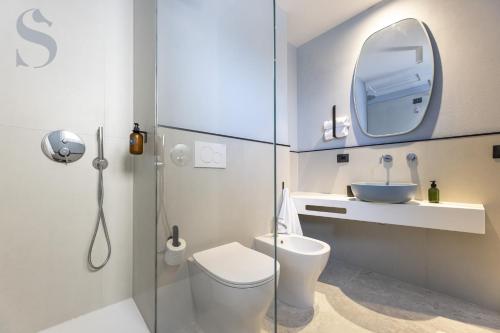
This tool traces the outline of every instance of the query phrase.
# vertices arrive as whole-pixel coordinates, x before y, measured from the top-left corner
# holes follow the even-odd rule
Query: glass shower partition
[[[134,158],[133,214],[133,298],[151,332],[155,332],[156,322],[156,243],[157,199],[156,132],[157,128],[156,91],[156,0],[135,0],[134,5],[134,121],[140,124],[142,130],[148,133],[148,142],[144,144],[144,153]]]
[[[252,250],[255,237],[269,234],[274,230],[276,189],[275,74],[274,2],[269,0],[236,1],[232,0],[195,1],[177,0],[157,0],[157,7],[157,141],[157,180],[158,188],[156,258],[156,332],[161,333],[223,331],[236,323],[244,330],[253,325],[250,321],[258,321],[259,330],[274,332],[274,307],[272,303],[275,296],[275,259]],[[220,317],[221,295],[227,292],[224,317]],[[245,267],[246,271],[241,275],[238,267]],[[254,304],[253,308],[244,308],[244,304]],[[139,263],[149,270],[151,264]],[[256,302],[256,289],[261,294]]]

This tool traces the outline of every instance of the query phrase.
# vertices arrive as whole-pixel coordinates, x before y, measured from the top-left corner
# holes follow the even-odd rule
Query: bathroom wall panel
[[[0,95],[0,105],[4,105],[1,120],[2,124],[14,126],[47,130],[66,127],[80,133],[91,134],[98,125],[104,122],[105,77],[106,53],[107,48],[105,43],[108,36],[106,31],[107,9],[103,2],[93,1],[93,5],[83,5],[84,1],[75,1],[55,3],[24,0],[3,2],[2,18],[0,25],[3,37],[7,40],[2,46],[4,54],[0,63],[0,68],[5,79],[1,80],[0,89],[6,93]],[[38,69],[16,66],[16,49],[21,57],[30,67],[40,66],[47,60],[48,54],[44,47],[24,40],[16,30],[16,24],[21,14],[32,8],[37,8],[47,20],[52,21],[52,27],[42,23],[36,24],[29,13],[23,18],[26,26],[32,27],[54,39],[58,47],[54,61],[46,67]]]
[[[298,114],[297,105],[298,99],[297,92],[297,48],[291,44],[288,44],[287,51],[287,93],[286,91],[287,97],[288,125],[288,133],[290,148],[293,151],[297,151],[298,147]]]
[[[247,246],[252,246],[254,236],[271,231],[273,217],[273,145],[223,137],[170,129],[159,127],[159,135],[165,135],[166,166],[165,171],[165,199],[167,216],[170,224],[179,226],[181,233],[189,242],[188,254],[231,241],[238,241]],[[182,143],[189,146],[194,157],[194,141],[221,143],[227,145],[227,169],[214,169],[194,168],[193,158],[186,166],[177,166],[170,160],[169,153],[176,144]],[[289,185],[288,148],[277,146],[278,162],[282,167],[278,172],[278,185],[281,192],[281,180]]]
[[[160,0],[158,11],[158,28],[160,32],[158,43],[158,105],[159,123],[163,125],[273,142],[274,107],[273,84],[274,80],[273,63],[273,2],[266,0],[243,1],[223,0],[187,2],[180,0]],[[277,14],[277,91],[277,116],[278,120],[277,143],[288,144],[288,116],[286,107],[287,43],[286,15],[278,9]]]
[[[132,278],[132,162],[128,155],[127,134],[125,130],[132,121],[132,0],[54,2],[24,0],[3,2],[0,17],[0,27],[4,56],[0,58],[0,90],[0,129],[7,139],[2,162],[0,205],[0,333],[31,333],[131,296]],[[97,150],[96,131],[99,125],[105,125],[105,154],[111,166],[104,172],[105,192],[105,211],[113,246],[113,255],[107,267],[99,273],[89,273],[86,264],[86,256],[97,214],[97,173],[91,164]],[[50,131],[62,128],[73,131],[80,135],[86,143],[87,152],[81,160],[68,166],[50,161],[42,153],[40,147],[41,138]],[[25,18],[26,25],[49,35],[57,42],[58,52],[53,62],[44,68],[16,67],[16,48],[30,67],[44,63],[48,55],[45,47],[25,41],[16,31],[16,22],[21,13],[35,7],[53,24],[35,23],[29,14]],[[95,259],[104,258],[106,248],[100,235],[95,252]]]
[[[299,169],[299,155],[298,153],[290,152],[289,157],[289,164],[290,186],[290,190],[293,191],[298,191],[299,181],[299,173],[298,175]],[[277,169],[280,170],[284,167],[286,167],[286,163],[283,163],[279,165],[278,164]]]
[[[483,203],[486,210],[486,235],[476,235],[453,232],[394,226],[331,219],[301,218],[306,235],[320,238],[333,243],[333,257],[382,273],[458,297],[500,311],[500,291],[497,287],[500,270],[500,163],[492,158],[492,146],[500,142],[500,135],[478,137],[345,149],[332,150],[298,154],[298,169],[299,191],[345,194],[347,184],[358,181],[385,181],[385,169],[378,163],[381,154],[391,154],[394,158],[394,164],[390,171],[391,181],[413,182],[419,184],[417,199],[426,199],[430,180],[438,180],[442,201]],[[349,164],[336,164],[337,153],[350,153]],[[417,153],[418,164],[409,166],[406,160],[406,153]]]
[[[495,95],[500,88],[500,68],[497,64],[500,53],[500,47],[496,41],[498,33],[497,22],[500,2],[493,0],[394,0],[384,1],[323,34],[298,48],[298,95],[299,151],[333,147],[354,146],[375,143],[393,142],[496,131],[500,131],[500,116]],[[434,92],[428,113],[420,127],[410,134],[384,138],[371,138],[362,133],[357,121],[352,101],[351,83],[356,61],[364,41],[372,33],[397,21],[409,17],[419,19],[427,25],[437,47],[435,51],[436,69]],[[323,142],[321,127],[324,120],[331,120],[331,108],[335,103],[339,116],[347,115],[353,119],[353,129],[346,139]]]

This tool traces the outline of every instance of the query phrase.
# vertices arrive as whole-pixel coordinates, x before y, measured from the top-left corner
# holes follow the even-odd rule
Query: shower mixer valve
[[[57,162],[69,164],[78,160],[85,154],[85,145],[82,139],[77,135],[71,132],[64,130],[58,130],[48,134],[43,138],[41,147],[44,154],[50,159]]]

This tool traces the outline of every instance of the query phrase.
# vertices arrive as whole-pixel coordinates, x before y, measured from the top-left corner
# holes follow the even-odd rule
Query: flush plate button
[[[207,142],[195,141],[195,168],[216,168],[225,169],[227,162],[226,160],[227,148],[225,144],[220,144]]]

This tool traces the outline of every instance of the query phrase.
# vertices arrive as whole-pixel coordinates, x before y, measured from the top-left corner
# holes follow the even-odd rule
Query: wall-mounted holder
[[[144,137],[144,143],[148,143],[148,132],[145,131],[142,131],[138,129],[139,128],[139,124],[138,123],[134,123],[136,127],[134,128],[134,132],[143,134]],[[137,128],[138,130],[135,130],[135,128]]]
[[[342,118],[345,118],[341,120],[337,118],[336,105],[333,105],[332,110],[332,119],[333,127],[332,125],[333,134],[334,138],[338,138],[337,139],[346,137],[348,135],[350,126],[350,121],[347,116]]]
[[[338,134],[336,128],[336,121],[337,117],[336,110],[336,105],[333,105],[332,110],[332,121],[333,125],[332,128],[333,132],[333,136],[334,138],[338,138]]]
[[[323,135],[325,141],[330,141],[334,139],[338,139],[343,138],[347,136],[351,125],[350,120],[347,116],[337,118],[336,105],[333,105],[332,110],[332,120],[325,121],[323,127],[324,132]]]
[[[82,139],[77,135],[69,131],[63,130],[59,130],[47,134],[42,140],[41,147],[44,154],[50,159],[57,162],[69,164],[78,160],[85,154],[85,145]]]
[[[191,161],[191,157],[192,155],[190,147],[184,144],[177,144],[171,149],[170,154],[171,161],[177,166],[186,166]]]
[[[147,143],[148,139],[148,133],[140,130],[140,126],[139,123],[134,123],[134,127],[131,134],[130,135],[130,143],[129,152],[133,155],[142,155],[144,150],[144,143]]]

